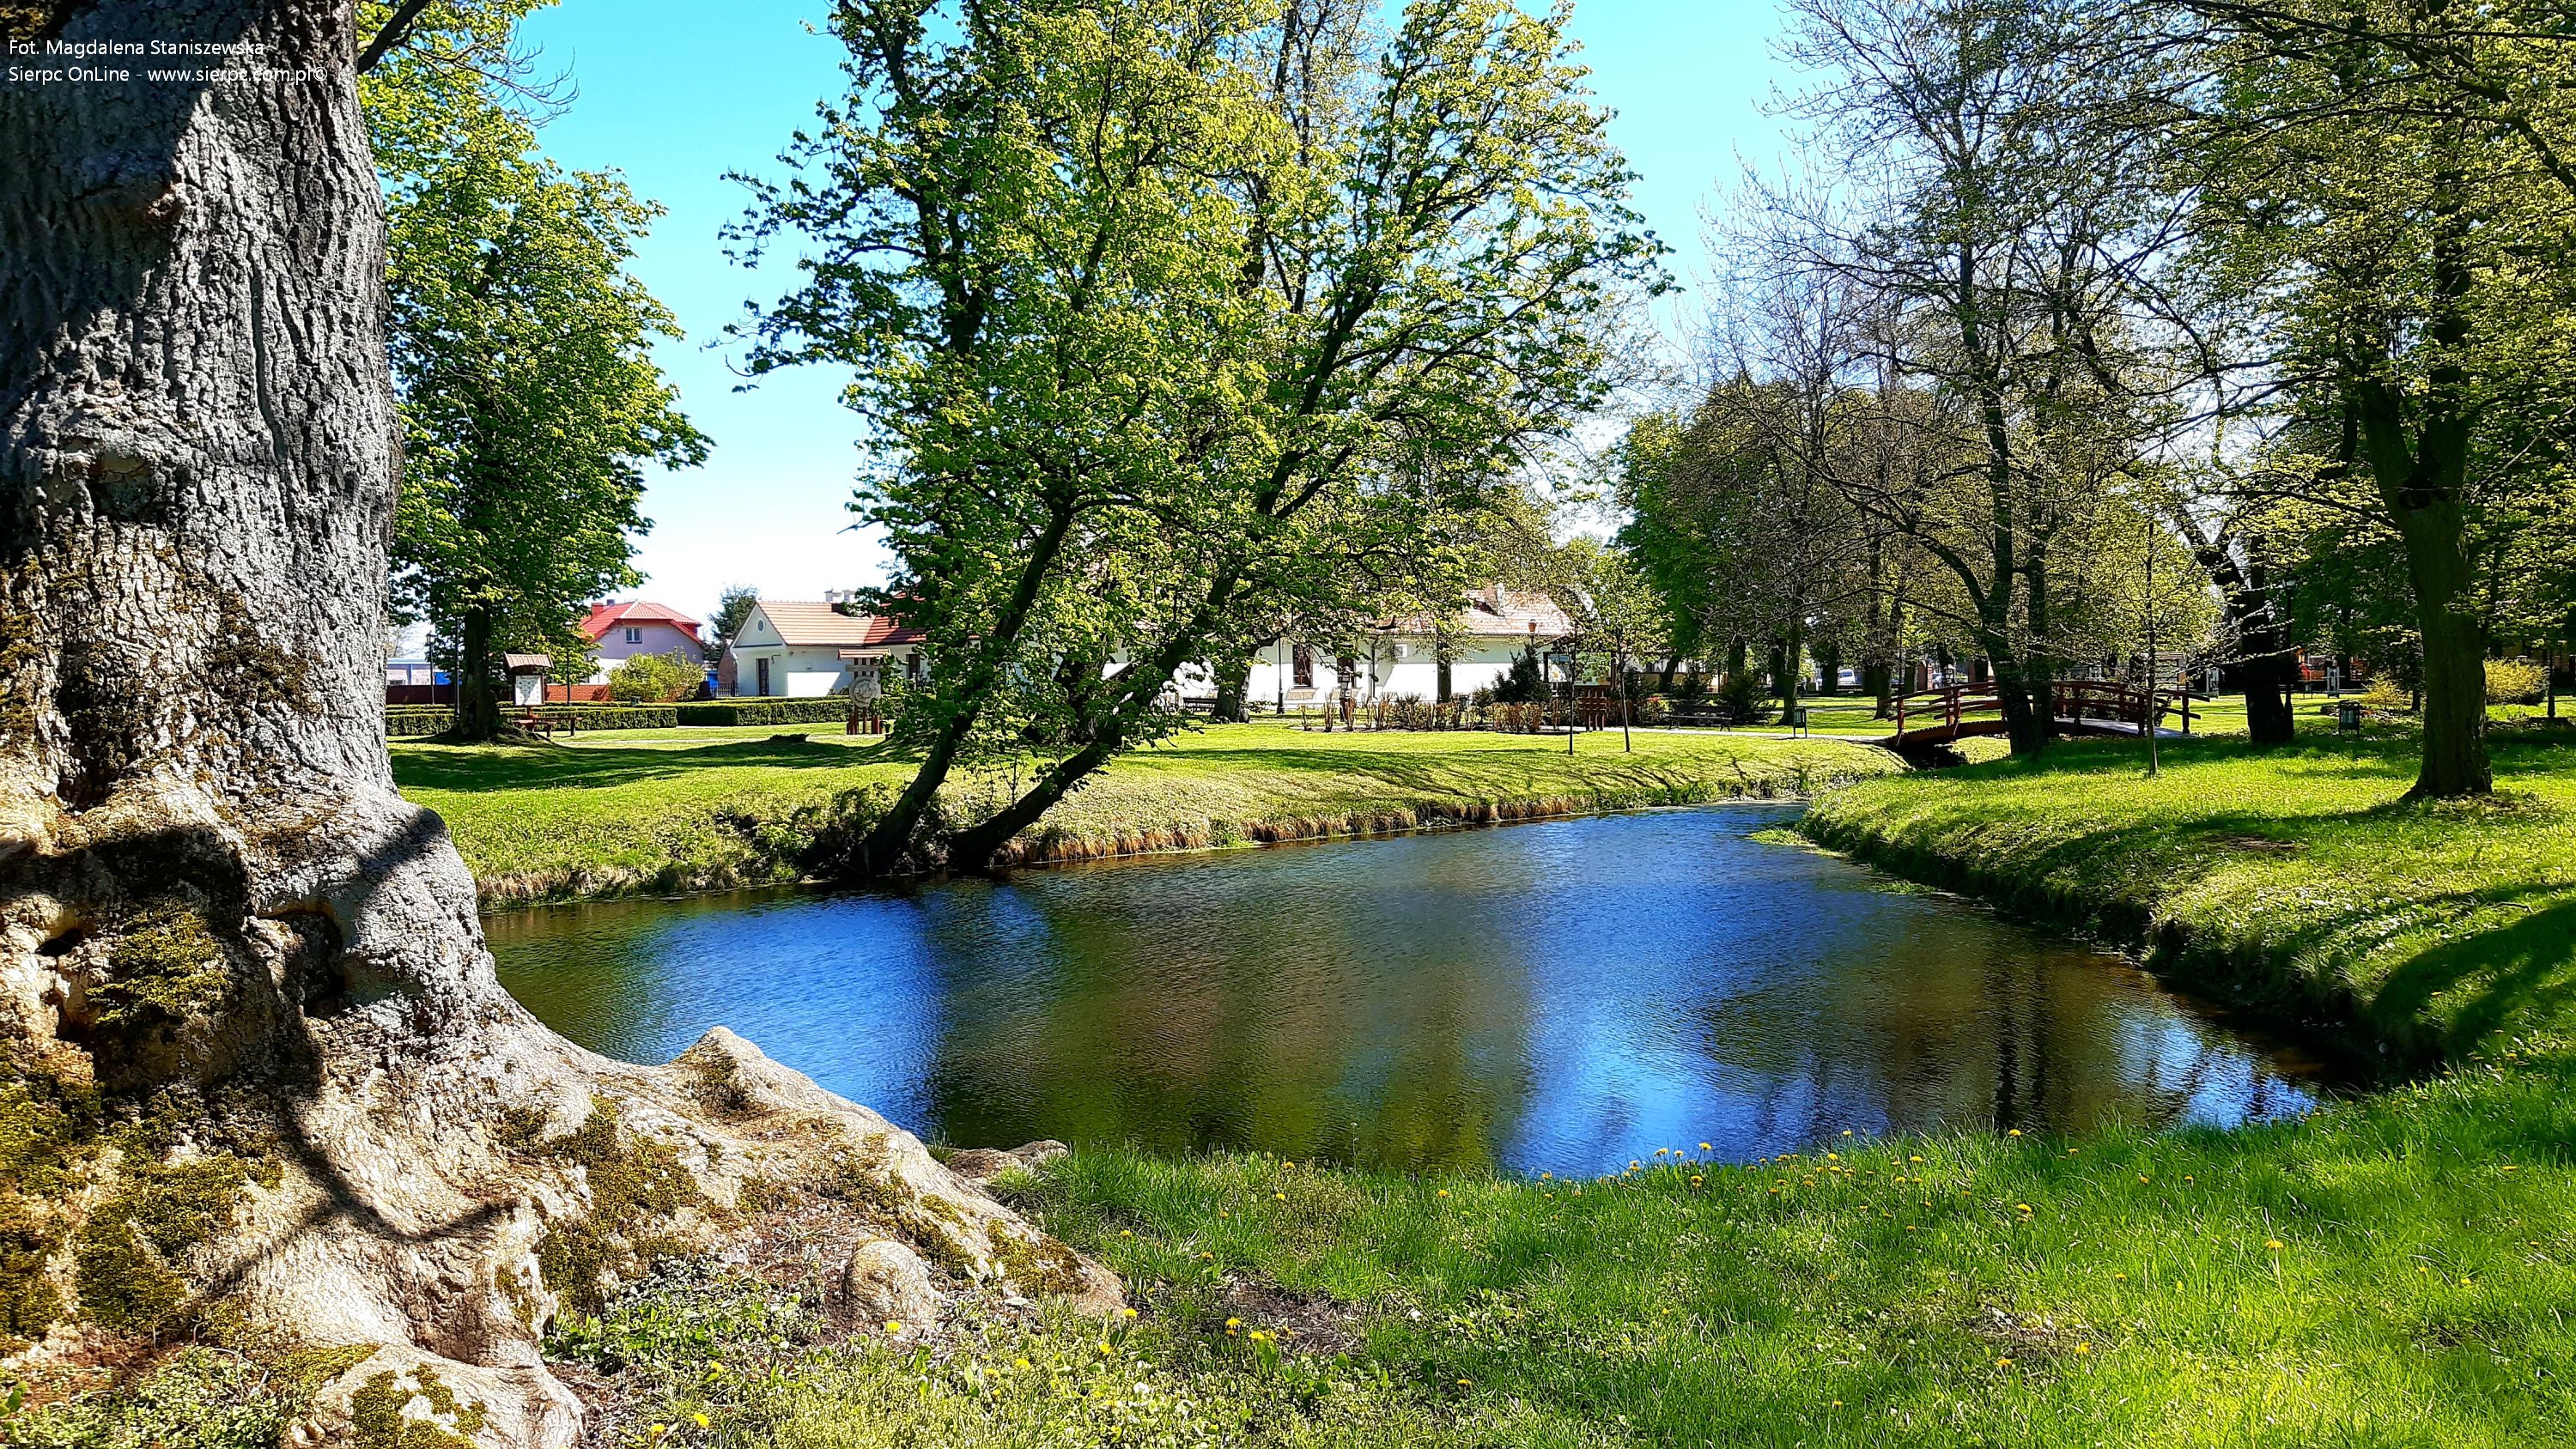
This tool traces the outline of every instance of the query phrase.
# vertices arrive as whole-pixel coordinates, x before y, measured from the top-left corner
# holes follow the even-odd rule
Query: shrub
[[[676,723],[687,726],[774,725],[799,724],[838,724],[847,721],[850,701],[838,695],[815,698],[777,698],[685,703],[675,706]]]
[[[1727,676],[1720,684],[1716,692],[1716,702],[1735,725],[1755,724],[1765,715],[1766,711],[1761,683],[1753,672],[1745,671]]]
[[[2545,693],[2547,681],[2544,666],[2538,663],[2515,660],[2490,660],[2485,663],[2486,699],[2491,704],[2525,704],[2537,702]]]
[[[704,680],[704,668],[676,650],[665,653],[635,655],[619,663],[607,678],[611,697],[625,703],[667,703],[693,695]]]
[[[1541,663],[1534,646],[1525,646],[1522,654],[1513,660],[1506,675],[1493,688],[1493,698],[1497,703],[1518,704],[1543,702],[1550,696],[1550,690],[1543,677]]]
[[[669,728],[681,723],[672,705],[577,705],[549,704],[535,707],[531,712],[541,718],[568,721],[578,730],[623,730]]]
[[[386,733],[389,738],[421,737],[444,733],[454,725],[455,711],[450,707],[399,706],[386,709]]]
[[[2413,708],[2413,701],[2408,691],[2400,687],[2391,675],[2382,674],[2373,678],[2368,687],[2360,696],[2360,704],[2372,714],[2387,715],[2406,713]]]

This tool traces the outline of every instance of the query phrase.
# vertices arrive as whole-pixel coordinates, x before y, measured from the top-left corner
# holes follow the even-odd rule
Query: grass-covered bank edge
[[[1891,753],[1847,742],[1640,735],[1638,753],[1620,753],[1591,736],[1577,757],[1524,738],[1495,736],[1318,735],[1240,726],[1126,758],[1015,842],[1007,864],[1026,865],[1353,837],[1743,799],[1796,799],[1905,768]],[[586,899],[677,894],[831,878],[835,851],[864,828],[876,803],[905,778],[905,763],[836,743],[736,740],[706,748],[595,746],[472,750],[407,744],[396,759],[407,795],[441,812],[475,876],[485,910]],[[971,785],[945,808],[968,819],[977,811]]]
[[[2133,743],[2063,742],[2038,759],[2008,759],[1860,785],[1815,802],[1796,826],[1810,841],[1903,877],[1972,897],[2009,913],[2131,953],[2168,984],[2292,1031],[2358,1073],[2383,1081],[2433,1068],[2508,1030],[2534,1030],[2563,1041],[2575,986],[2565,943],[2576,942],[2576,738],[2539,728],[2498,732],[2499,794],[2493,801],[2427,802],[2407,800],[2409,742],[2399,735],[2345,743],[2317,737],[2266,752],[2232,739],[2170,746],[2160,778],[2145,778]]]

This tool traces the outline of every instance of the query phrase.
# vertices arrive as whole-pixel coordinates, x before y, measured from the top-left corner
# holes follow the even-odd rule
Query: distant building
[[[856,690],[865,698],[882,688],[889,672],[916,680],[921,672],[920,634],[884,616],[845,612],[830,602],[760,599],[726,643],[727,665],[719,671],[719,689],[744,697],[819,697]]]
[[[691,662],[704,666],[708,653],[699,636],[700,623],[665,606],[652,602],[633,601],[594,604],[580,627],[595,644],[591,684],[604,683],[616,664],[637,655],[678,653]]]
[[[1410,697],[1428,701],[1456,699],[1500,683],[1524,650],[1534,647],[1543,655],[1573,630],[1571,620],[1554,600],[1542,592],[1512,590],[1496,583],[1472,592],[1443,628],[1428,614],[1377,622],[1349,640],[1323,643],[1283,639],[1256,653],[1246,697],[1255,704],[1313,705],[1338,702],[1346,692],[1356,701]],[[1211,687],[1196,677],[1183,681],[1184,693],[1209,692]]]
[[[425,658],[389,658],[386,663],[386,681],[388,685],[419,686],[443,685],[449,683],[447,673]]]

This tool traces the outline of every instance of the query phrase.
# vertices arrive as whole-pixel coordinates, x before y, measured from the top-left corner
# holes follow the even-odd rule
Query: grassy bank
[[[2485,804],[2418,804],[2403,799],[2416,769],[2411,738],[2392,734],[2351,741],[2310,734],[2298,746],[2260,753],[2226,740],[2166,746],[2161,777],[2146,779],[2136,743],[2064,743],[2035,761],[2004,759],[1953,772],[1880,780],[1822,802],[1805,820],[1813,837],[1919,879],[1958,888],[2024,913],[2150,947],[2154,966],[2182,982],[2236,997],[2397,1067],[2420,1066],[2507,1033],[2563,1033],[2576,994],[2576,739],[2537,729],[2496,735],[2497,799]]]
[[[1057,1231],[1101,1254],[1142,1290],[1138,1318],[896,1337],[763,1320],[690,1336],[757,1297],[696,1284],[648,1295],[558,1347],[574,1359],[662,1366],[626,1376],[644,1422],[678,1425],[681,1443],[799,1446],[1257,1443],[1289,1445],[2533,1445],[2565,1443],[2576,1338],[2566,1321],[2576,1234],[2565,1064],[2512,1061],[2333,1111],[2310,1123],[2240,1133],[1864,1142],[1754,1167],[1682,1163],[1586,1184],[1377,1176],[1241,1156],[1183,1162],[1084,1152],[1020,1191]]]
[[[688,1334],[794,1294],[701,1281],[651,1291],[557,1346],[575,1360],[660,1365],[619,1375],[646,1420],[708,1444],[1857,1445],[2563,1445],[2576,1411],[2576,1063],[2567,1032],[2576,967],[2576,748],[2500,740],[2506,798],[2491,807],[2408,806],[2408,742],[2391,738],[2255,755],[2231,742],[2176,747],[2160,780],[2142,779],[2132,745],[2071,745],[2043,759],[1875,781],[1831,796],[1813,812],[1818,835],[2057,918],[2156,933],[2170,968],[2211,972],[2315,1016],[2344,1010],[2347,1041],[2379,1030],[2451,1060],[2447,1071],[2338,1102],[2303,1121],[2237,1131],[1828,1141],[1810,1154],[1746,1166],[1702,1162],[1692,1141],[1607,1182],[1389,1176],[1239,1156],[1177,1161],[1114,1151],[1078,1152],[1014,1193],[1142,1290],[1135,1320],[955,1326],[928,1343],[789,1314]],[[699,1359],[740,1354],[760,1372],[708,1378]]]
[[[2222,969],[2310,1010],[2349,1009],[2348,1033],[2386,1029],[2448,1059],[2445,1070],[2335,1102],[2303,1121],[2246,1129],[1885,1139],[1832,1135],[1809,1153],[1752,1164],[1709,1163],[1692,1140],[1605,1181],[1373,1173],[1247,1154],[1181,1159],[1086,1149],[1001,1190],[1127,1278],[1136,1314],[1099,1320],[1021,1308],[969,1287],[938,1324],[836,1323],[822,1312],[828,1262],[763,1283],[700,1264],[642,1286],[602,1318],[562,1324],[549,1351],[608,1408],[600,1442],[660,1446],[1472,1446],[2404,1446],[2561,1446],[2576,1420],[2576,997],[2576,746],[2500,740],[2501,802],[2473,807],[2407,805],[2408,742],[2392,738],[2255,753],[2224,742],[2173,749],[2162,779],[2141,779],[2133,745],[2069,745],[2042,759],[1861,783],[1813,812],[1819,834],[2037,910],[2158,934],[2170,969]],[[200,1382],[237,1402],[261,1367],[202,1360],[78,1412],[159,1426]],[[28,1426],[21,1443],[95,1442]]]
[[[1584,735],[1569,758],[1563,739],[1468,732],[1323,734],[1257,724],[1213,727],[1126,757],[1051,813],[1018,844],[1028,862],[1390,831],[1427,825],[1760,796],[1788,796],[1897,770],[1893,756],[1849,744],[1639,731],[1628,754],[1615,734]],[[463,747],[397,741],[394,764],[405,794],[445,817],[489,904],[677,891],[795,879],[833,803],[853,791],[900,786],[911,768],[869,740],[816,732],[801,741],[754,728],[629,732],[557,744]],[[988,778],[952,786],[950,808],[971,814],[1008,781]]]

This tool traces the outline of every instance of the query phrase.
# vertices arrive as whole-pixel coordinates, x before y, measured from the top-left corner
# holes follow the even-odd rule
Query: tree
[[[2157,441],[2164,361],[2145,283],[2174,246],[2176,200],[2159,184],[2167,173],[2156,135],[2115,121],[2136,88],[2165,84],[2155,48],[2130,32],[2127,7],[2063,0],[2024,6],[1968,0],[1801,0],[1791,53],[1821,78],[1794,111],[1813,122],[1816,153],[1844,176],[1825,193],[1767,192],[1755,250],[1770,278],[1812,276],[1793,290],[1792,313],[1838,320],[1820,337],[1847,359],[1848,380],[1887,402],[1879,425],[1912,430],[1931,468],[1882,478],[1842,473],[1845,496],[1940,575],[1961,606],[1959,624],[1992,665],[2014,751],[2039,750],[2052,727],[2051,679],[2067,658],[2056,615],[2066,596],[2060,540],[2098,529],[2088,515]]]
[[[1633,674],[1641,662],[1668,649],[1667,607],[1647,575],[1621,552],[1579,537],[1561,549],[1550,593],[1566,611],[1573,627],[1568,644],[1577,660],[1596,660],[1619,699],[1624,751],[1632,749]]]
[[[2188,5],[2210,24],[2196,35],[2214,99],[2195,118],[2213,161],[2195,218],[2198,235],[2259,285],[2280,332],[2276,374],[2281,398],[2313,447],[2303,470],[2331,506],[2366,511],[2400,549],[2420,648],[2424,727],[2416,796],[2482,795],[2492,787],[2484,735],[2489,553],[2480,544],[2534,476],[2528,440],[2554,435],[2565,406],[2567,281],[2541,260],[2570,246],[2576,173],[2567,166],[2571,49],[2523,6],[2280,3]]]
[[[1415,0],[1372,66],[1359,63],[1355,6],[1296,0],[1254,25],[1240,6],[1195,0],[1107,8],[1020,2],[948,8],[888,0],[844,6],[835,27],[851,51],[851,96],[790,154],[801,180],[761,194],[747,237],[807,236],[811,282],[764,314],[754,370],[818,360],[856,367],[851,397],[894,465],[862,488],[861,513],[887,530],[908,612],[932,640],[930,680],[916,697],[924,766],[857,853],[862,873],[903,860],[938,787],[982,740],[1049,756],[1014,800],[952,838],[950,860],[975,867],[1116,754],[1179,723],[1165,705],[1180,670],[1257,647],[1262,618],[1346,615],[1428,573],[1536,437],[1566,426],[1600,394],[1612,304],[1655,281],[1656,246],[1620,202],[1627,176],[1566,55],[1563,10],[1533,18],[1498,0]]]
[[[641,581],[630,565],[633,536],[648,526],[641,515],[642,464],[697,465],[709,445],[684,418],[650,354],[652,338],[680,336],[668,313],[623,269],[635,242],[658,211],[607,174],[562,172],[536,154],[532,128],[487,85],[457,84],[439,56],[404,54],[365,82],[375,156],[388,185],[390,350],[406,438],[395,547],[397,609],[435,625],[432,653],[448,662],[458,682],[455,738],[488,739],[501,729],[496,660],[504,649],[577,657],[587,645],[577,626],[586,602]]]
[[[711,622],[717,644],[721,646],[733,639],[760,599],[757,588],[745,585],[733,585],[725,588],[720,594]]]
[[[587,1305],[640,1260],[627,1243],[719,1239],[716,1205],[742,1206],[738,1166],[786,1147],[786,1173],[861,1167],[884,1202],[962,1223],[948,1249],[1025,1284],[1040,1258],[1098,1290],[1109,1282],[984,1197],[956,1187],[912,1138],[717,1033],[692,1052],[746,1114],[728,1123],[702,1103],[695,1071],[612,1065],[548,1033],[498,987],[476,921],[473,885],[436,816],[396,794],[381,733],[383,622],[399,431],[383,328],[384,212],[351,58],[387,47],[344,0],[212,0],[180,11],[141,0],[94,0],[5,11],[8,39],[121,40],[174,33],[264,59],[149,85],[12,85],[0,100],[0,466],[0,981],[0,1091],[14,1143],[0,1174],[13,1236],[4,1285],[16,1340],[66,1319],[98,1329],[84,1344],[149,1343],[210,1319],[310,1343],[385,1345],[324,1395],[438,1380],[482,1403],[488,1439],[560,1447],[578,1436],[579,1406],[538,1363],[537,1340],[561,1300]],[[815,1148],[749,1135],[792,1110]],[[639,1192],[600,1192],[615,1171]]]

